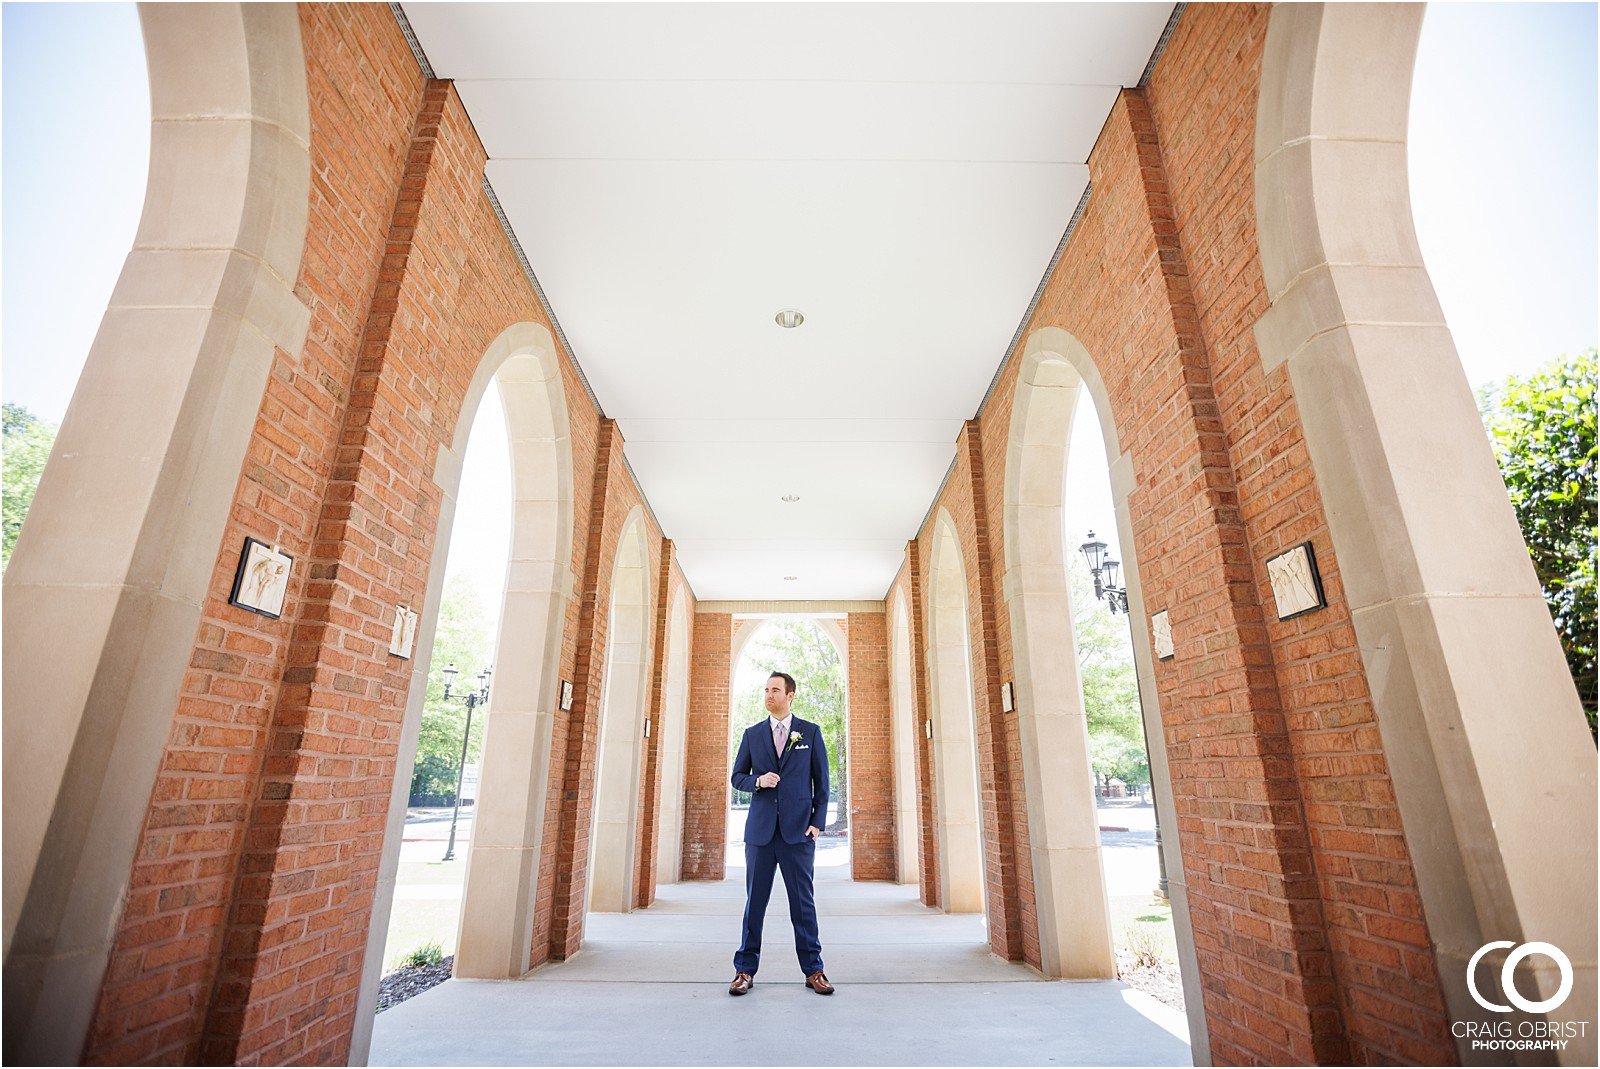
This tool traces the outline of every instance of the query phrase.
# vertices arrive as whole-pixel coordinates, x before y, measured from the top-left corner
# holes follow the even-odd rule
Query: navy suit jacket
[[[771,841],[776,831],[787,842],[797,844],[804,840],[807,826],[825,829],[829,794],[828,758],[819,725],[791,715],[791,735],[798,731],[800,738],[790,740],[780,761],[773,745],[770,715],[744,731],[729,780],[737,790],[753,793],[745,831],[745,842],[761,846]],[[767,772],[777,772],[781,778],[777,788],[758,788],[755,779]]]

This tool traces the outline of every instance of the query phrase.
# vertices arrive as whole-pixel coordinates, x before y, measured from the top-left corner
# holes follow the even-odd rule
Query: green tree
[[[0,512],[3,516],[3,540],[0,544],[0,569],[7,564],[52,448],[58,428],[53,424],[39,419],[21,405],[5,402],[3,406],[3,500],[0,504]]]
[[[763,696],[767,673],[775,670],[787,672],[795,678],[797,687],[792,714],[820,725],[828,752],[830,784],[829,817],[836,823],[845,819],[848,812],[845,741],[846,721],[845,673],[834,644],[815,622],[803,619],[769,621],[747,646],[744,657],[760,670],[760,677],[737,690],[734,701],[734,719],[729,760],[730,766],[742,731],[767,716]]]
[[[1073,610],[1075,635],[1093,770],[1102,781],[1115,777],[1128,784],[1149,783],[1150,774],[1127,616],[1110,614],[1105,603],[1094,598],[1092,578],[1082,557],[1074,553],[1067,564]]]
[[[1537,575],[1543,589],[1592,732],[1596,732],[1597,530],[1597,352],[1592,347],[1575,357],[1561,356],[1526,377],[1513,377],[1479,391],[1480,409]]]
[[[466,714],[465,704],[458,699],[444,700],[444,668],[453,663],[458,670],[452,693],[458,696],[477,686],[478,671],[488,665],[492,650],[491,624],[486,609],[470,583],[459,575],[446,580],[435,636],[411,788],[411,794],[454,797]],[[480,760],[486,709],[481,705],[474,710],[467,759],[469,765]]]

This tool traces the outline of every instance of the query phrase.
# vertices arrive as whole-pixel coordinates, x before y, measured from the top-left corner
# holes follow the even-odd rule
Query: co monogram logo
[[[1569,959],[1559,948],[1547,942],[1535,941],[1523,944],[1508,955],[1501,970],[1501,985],[1505,995],[1516,1008],[1528,1013],[1542,1013],[1555,1009],[1565,1002],[1573,986],[1573,970]],[[1554,996],[1544,1001],[1534,1001],[1524,998],[1515,985],[1514,970],[1521,961],[1534,954],[1543,954],[1556,962],[1561,978],[1559,988]],[[1509,1013],[1513,1007],[1491,1003],[1479,993],[1476,981],[1476,967],[1485,954],[1494,949],[1516,947],[1512,941],[1492,941],[1481,947],[1470,960],[1467,969],[1467,980],[1470,994],[1479,1005],[1491,1011]]]

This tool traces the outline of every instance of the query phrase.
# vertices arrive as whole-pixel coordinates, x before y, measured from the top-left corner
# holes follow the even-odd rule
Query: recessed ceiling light
[[[781,500],[785,502],[791,503],[799,501],[800,499],[799,495],[788,494],[782,496]]]
[[[796,328],[804,322],[804,315],[796,309],[791,308],[782,310],[774,316],[776,324],[787,329]]]
[[[798,577],[793,575],[783,577],[787,581],[794,581],[798,579]]]

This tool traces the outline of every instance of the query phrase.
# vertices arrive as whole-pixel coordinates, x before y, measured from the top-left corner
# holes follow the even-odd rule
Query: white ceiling
[[[700,599],[876,599],[883,596],[952,459],[961,422],[974,414],[1088,180],[1084,163],[1121,85],[1136,84],[1171,12],[1172,4],[404,4],[405,11],[438,77],[453,79],[491,159],[486,172],[607,415],[617,419],[631,464]],[[790,306],[807,316],[798,330],[779,329],[772,316]]]

